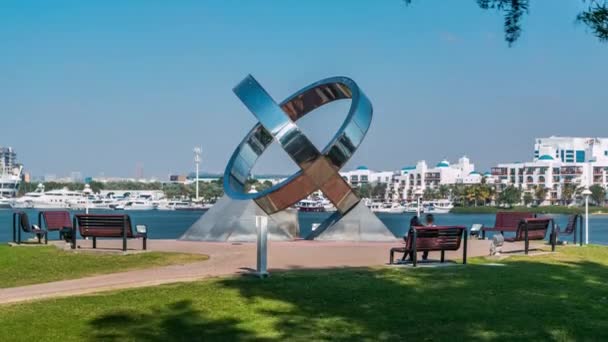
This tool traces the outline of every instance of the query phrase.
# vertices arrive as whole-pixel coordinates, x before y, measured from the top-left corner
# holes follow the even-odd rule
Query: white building
[[[398,171],[374,171],[364,166],[359,166],[355,170],[339,173],[351,186],[360,186],[364,184],[375,184],[382,183],[387,184],[387,200],[392,201],[411,200],[415,190],[419,188],[422,192],[427,188],[436,188],[441,185],[462,184],[477,184],[481,183],[483,177],[480,173],[476,172],[474,166],[467,157],[461,157],[456,164],[451,164],[446,160],[441,161],[433,167],[429,167],[425,161],[420,161],[414,166],[405,167]]]
[[[530,162],[524,162],[504,163],[492,168],[492,175],[488,182],[497,184],[499,190],[509,185],[513,185],[531,193],[538,185],[549,189],[546,200],[540,204],[557,204],[561,199],[562,188],[568,183],[578,188],[598,184],[606,188],[607,182],[608,158],[608,139],[600,138],[548,137],[535,139],[534,159]]]
[[[475,167],[465,155],[455,164],[451,164],[446,160],[441,161],[433,167],[429,167],[425,161],[420,161],[414,166],[405,167],[393,177],[393,180],[389,187],[389,200],[395,201],[406,200],[412,200],[415,196],[415,190],[423,191],[428,188],[435,189],[442,185],[465,184],[481,184],[483,176],[479,172],[475,171]]]
[[[371,170],[365,166],[360,166],[353,170],[339,173],[351,186],[360,186],[364,184],[369,184],[373,183],[375,184],[382,183],[387,184],[391,183],[394,175],[394,171],[375,171]]]

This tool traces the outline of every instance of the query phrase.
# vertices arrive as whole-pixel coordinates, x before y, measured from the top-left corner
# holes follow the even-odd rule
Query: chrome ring
[[[235,151],[229,161],[224,174],[224,188],[227,195],[235,199],[253,199],[268,215],[280,211],[298,202],[317,190],[321,190],[341,214],[345,214],[360,201],[347,182],[339,175],[339,171],[350,158],[362,141],[370,126],[373,112],[371,103],[353,80],[345,77],[334,77],[325,79],[305,87],[278,105],[252,76],[249,75],[232,90],[259,121],[246,136]],[[273,140],[277,141],[301,169],[285,180],[263,191],[255,193],[245,193],[245,184],[255,163]],[[294,123],[301,118],[318,107],[337,100],[351,98],[351,104],[349,112],[343,124],[321,153]]]

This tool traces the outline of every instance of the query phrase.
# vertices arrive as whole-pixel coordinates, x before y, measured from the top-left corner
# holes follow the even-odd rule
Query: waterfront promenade
[[[141,287],[180,282],[188,282],[210,277],[231,276],[250,273],[255,269],[256,259],[256,243],[230,243],[192,242],[172,240],[150,240],[149,249],[153,251],[160,251],[207,254],[210,260],[188,264],[167,266],[102,275],[12,288],[0,289],[0,304],[13,303],[45,298],[62,297],[120,289]],[[397,240],[393,243],[364,243],[305,241],[270,242],[268,260],[270,273],[287,270],[362,267],[387,267],[389,249],[401,243]],[[490,240],[469,240],[468,257],[485,256],[489,253]],[[505,244],[503,251],[516,251],[523,249],[523,243]],[[121,242],[117,240],[103,241],[103,247],[119,249]],[[462,251],[446,252],[447,259],[461,259]],[[83,248],[90,247],[91,241],[78,241]],[[430,259],[438,258],[438,253],[430,253]],[[411,266],[389,266],[407,269]],[[538,242],[530,245],[538,247],[543,246]]]

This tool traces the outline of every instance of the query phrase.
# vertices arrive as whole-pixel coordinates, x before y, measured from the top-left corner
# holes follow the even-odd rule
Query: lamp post
[[[199,165],[201,161],[201,157],[202,149],[201,147],[195,147],[193,150],[194,154],[195,170],[196,168],[195,175],[195,179],[196,185],[195,183],[196,193],[196,202],[198,202],[199,198]]]
[[[423,192],[421,188],[419,187],[417,187],[415,191],[415,194],[417,198],[417,211],[416,209],[417,216],[420,220],[421,206],[421,198],[423,194]]]
[[[92,192],[92,191],[89,184],[85,184],[83,191],[84,198],[85,202],[85,214],[89,214],[89,197]]]
[[[582,194],[585,198],[585,244],[588,244],[589,240],[589,214],[588,210],[589,204],[589,197],[592,193],[589,189],[587,185],[582,193]]]

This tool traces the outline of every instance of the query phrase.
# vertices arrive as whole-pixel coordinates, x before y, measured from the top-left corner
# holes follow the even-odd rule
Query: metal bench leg
[[[16,233],[17,235],[16,224],[16,219],[17,213],[14,213],[13,216],[13,237],[12,241],[16,243],[17,242],[17,238]]]
[[[467,262],[467,253],[468,241],[467,243],[468,238],[467,234],[467,230],[465,229],[463,233],[464,235],[463,255],[463,264],[466,264]]]
[[[525,255],[528,255],[529,247],[528,230],[527,224],[526,223],[525,234]]]
[[[48,232],[49,231],[45,232],[45,245],[48,245]]]
[[[441,263],[444,263],[445,257],[445,251],[443,250],[441,250]]]
[[[393,264],[394,251],[392,248],[390,251],[389,260],[389,264]]]
[[[417,236],[416,229],[413,229],[412,231],[413,235],[412,248],[412,259],[413,267],[416,267],[417,265],[417,240]]]
[[[76,242],[77,224],[77,220],[74,216],[72,228],[71,245],[71,249],[75,249],[76,247]]]
[[[579,234],[580,232],[579,241],[580,239],[579,244],[581,246],[583,246],[583,215],[579,216]]]
[[[551,221],[551,228],[550,239],[550,243],[552,247],[552,252],[556,251],[555,250],[556,243],[557,239],[557,234],[555,230],[555,223],[553,219]]]
[[[96,242],[96,237],[93,237],[93,247],[95,250],[97,245]]]
[[[127,250],[127,225],[128,219],[126,214],[123,219],[123,230],[122,232],[123,244],[122,248],[123,252]]]

